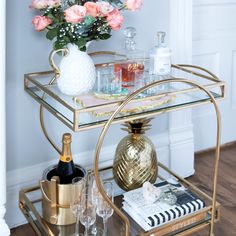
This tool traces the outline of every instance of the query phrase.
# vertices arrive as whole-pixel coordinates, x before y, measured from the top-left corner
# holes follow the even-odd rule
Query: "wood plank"
[[[11,230],[11,236],[37,236],[35,232],[33,230],[29,224],[25,225],[24,225]]]
[[[217,199],[222,205],[222,209],[221,220],[215,224],[215,236],[236,236],[236,173],[236,144],[234,144],[223,148],[221,152],[219,171],[218,190]],[[211,180],[212,172],[209,170],[213,170],[214,152],[213,150],[204,153],[200,153],[196,155],[195,164],[195,168],[196,172],[194,176],[190,178],[194,183],[200,187],[203,187],[204,190],[209,193],[212,185],[212,178]],[[194,234],[194,236],[207,235],[208,231],[204,229],[204,231]]]

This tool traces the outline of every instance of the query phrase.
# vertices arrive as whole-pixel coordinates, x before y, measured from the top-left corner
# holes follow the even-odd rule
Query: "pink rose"
[[[107,19],[108,25],[114,30],[119,30],[124,20],[124,17],[123,17],[118,9],[114,9],[113,11],[108,14]]]
[[[86,14],[86,8],[83,6],[78,5],[74,5],[65,10],[64,15],[65,13],[65,20],[70,23],[76,23],[74,24],[82,22]]]
[[[39,10],[42,9],[46,8],[48,5],[48,1],[46,0],[33,0],[30,5],[30,8],[39,9]]]
[[[85,7],[87,11],[87,15],[89,15],[93,17],[97,17],[100,13],[100,8],[99,4],[97,4],[93,2],[87,2],[84,4],[84,8]]]
[[[48,6],[53,7],[59,6],[61,4],[61,0],[47,0]]]
[[[100,8],[100,12],[101,16],[106,16],[115,9],[114,8],[111,4],[107,3],[109,2],[102,1],[101,2],[97,2],[97,6],[98,4]]]
[[[41,31],[45,29],[46,27],[52,23],[52,20],[45,16],[35,16],[32,21],[32,23],[37,31]]]
[[[137,10],[141,8],[143,2],[141,1],[143,0],[126,0],[125,4],[126,4],[127,9],[133,11]]]

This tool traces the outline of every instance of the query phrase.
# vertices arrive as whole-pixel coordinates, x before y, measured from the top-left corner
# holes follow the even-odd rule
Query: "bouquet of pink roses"
[[[58,49],[66,47],[69,43],[77,45],[80,50],[85,51],[86,49],[86,43],[93,40],[104,40],[111,37],[111,30],[119,30],[125,18],[121,15],[121,10],[127,10],[134,11],[138,9],[142,6],[142,0],[108,0],[104,1],[96,0],[33,0],[30,6],[31,9],[35,9],[41,12],[41,15],[38,15],[33,18],[32,22],[36,30],[39,31],[47,30],[46,37],[50,40],[54,40],[54,49]]]

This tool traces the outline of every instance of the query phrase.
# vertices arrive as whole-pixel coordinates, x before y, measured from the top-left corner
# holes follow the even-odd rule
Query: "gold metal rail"
[[[91,112],[99,108],[106,108],[111,107],[118,106],[124,101],[114,102],[107,104],[97,106],[93,106],[81,109],[75,110],[58,96],[53,93],[49,90],[45,88],[42,84],[33,79],[36,76],[43,76],[54,72],[44,72],[32,73],[25,76],[25,88],[30,95],[36,100],[40,103],[40,122],[43,132],[45,136],[48,141],[59,154],[61,151],[60,149],[50,137],[47,131],[44,121],[44,107],[68,127],[76,131],[83,131],[104,126],[104,121],[99,121],[91,125],[89,124],[81,126],[79,124],[79,112]],[[220,81],[217,76],[205,69],[197,66],[191,65],[172,65],[172,67],[200,77],[204,78],[213,82],[203,86],[208,89],[215,87],[214,83],[218,83],[217,84],[221,90],[221,94],[219,100],[224,98],[225,83]],[[190,104],[166,109],[156,110],[147,114],[134,114],[130,116],[125,117],[121,117],[113,121],[114,124],[121,123],[133,119],[137,119],[141,118],[150,117],[172,111],[176,111],[182,109],[186,107],[194,107],[205,103],[209,103],[209,101],[205,101],[195,102],[194,104]],[[63,105],[66,108],[73,113],[73,121],[70,121],[69,119],[58,112],[52,107],[45,102],[44,103],[44,99],[47,95],[51,96],[56,101]],[[158,94],[151,97],[151,99],[157,99],[167,95],[171,96],[175,96],[184,93],[194,92],[198,90],[198,88],[189,88],[175,91],[167,93],[167,92]],[[29,82],[33,83],[36,86],[43,92],[42,98],[37,97],[28,87]],[[48,86],[53,85],[57,78],[57,74],[54,69],[55,74],[48,84]],[[95,55],[106,54],[117,55],[113,52],[95,52],[90,55]],[[204,72],[209,75],[205,75],[191,70],[189,68],[193,68]],[[138,101],[143,101],[149,99],[149,97],[145,98],[139,98]],[[134,98],[131,102],[135,102]]]
[[[211,101],[214,107],[216,113],[217,119],[217,130],[216,147],[215,156],[214,171],[213,188],[212,205],[211,212],[210,231],[209,235],[214,236],[214,228],[215,218],[217,214],[216,211],[216,195],[217,191],[218,169],[220,153],[221,128],[221,117],[216,101],[211,92],[207,90],[201,85],[195,82],[180,78],[175,79],[169,79],[155,82],[144,87],[135,92],[126,98],[126,99],[116,110],[111,116],[105,125],[100,135],[96,148],[95,154],[94,171],[97,185],[99,190],[103,197],[109,204],[114,210],[118,216],[122,219],[126,226],[125,231],[125,235],[128,236],[130,235],[130,223],[128,218],[124,214],[109,198],[106,194],[103,188],[99,173],[99,159],[102,146],[106,135],[108,130],[112,124],[115,118],[129,102],[133,100],[136,96],[150,88],[164,84],[171,83],[184,83],[196,87],[207,94]],[[182,179],[167,168],[163,166],[169,173],[174,174],[174,176],[188,184],[190,184],[186,180]],[[196,190],[194,186],[190,186],[192,187]]]
[[[130,236],[130,223],[128,219],[124,214],[107,196],[102,187],[99,172],[99,159],[101,150],[107,131],[113,123],[123,122],[132,119],[142,118],[168,112],[168,108],[161,111],[157,111],[151,114],[142,114],[121,119],[116,121],[116,117],[128,103],[132,102],[139,94],[151,88],[165,84],[172,83],[183,83],[192,86],[192,88],[179,91],[171,92],[171,94],[178,94],[200,90],[204,92],[209,97],[210,101],[214,106],[217,118],[217,132],[216,147],[214,169],[213,194],[211,198],[192,184],[174,173],[166,167],[160,163],[160,167],[164,169],[205,197],[212,201],[212,205],[209,209],[211,212],[211,220],[209,224],[203,223],[205,224],[197,227],[201,228],[210,225],[210,236],[214,236],[214,224],[217,213],[217,209],[219,205],[216,201],[217,185],[218,170],[220,150],[221,122],[221,118],[219,110],[214,97],[205,87],[210,88],[215,86],[213,84],[209,84],[204,87],[196,82],[180,78],[170,78],[155,82],[144,87],[135,92],[122,101],[117,102],[118,107],[106,122],[101,133],[97,144],[95,153],[94,170],[98,188],[102,195],[114,210],[118,216],[122,219],[125,224],[125,235]],[[214,74],[201,67],[190,65],[172,65],[172,67],[183,71],[209,80],[213,82],[217,82],[222,91],[222,97],[224,97],[224,88],[225,84],[218,79]],[[81,110],[74,110],[62,100],[54,94],[47,90],[38,82],[32,79],[32,76],[43,75],[47,75],[50,72],[36,73],[25,76],[25,88],[27,88],[29,80],[43,91],[42,101],[47,93],[74,113],[74,118],[73,129],[78,132],[78,115]],[[60,155],[61,151],[49,136],[44,121],[44,111],[43,113],[44,104],[41,102],[40,109],[40,122],[44,136]],[[48,85],[52,85],[58,76],[58,72],[53,66],[55,75],[50,81]],[[92,55],[108,54],[115,55],[114,52],[98,52],[90,54]],[[115,61],[111,63],[98,64],[97,67],[114,65]],[[35,208],[30,201],[26,198],[23,200],[33,209]],[[209,75],[190,70],[189,68],[193,69],[197,69]],[[55,112],[55,116],[65,123],[63,119]],[[157,98],[167,94],[165,93],[154,96]],[[98,124],[93,126],[93,128],[102,126],[104,124]],[[177,107],[173,110],[183,109],[185,107]],[[87,111],[97,108],[98,107],[87,108]],[[40,217],[36,213],[36,217],[40,222]],[[71,124],[67,123],[66,125],[71,128]],[[187,235],[187,230],[185,233],[178,235]],[[45,223],[41,222],[46,229]],[[86,126],[83,130],[90,128]],[[154,228],[153,233],[157,232]],[[104,105],[100,107],[108,107]],[[190,231],[189,232],[195,232],[195,230]],[[142,234],[145,235],[150,235],[150,231],[149,234]],[[115,104],[109,104],[113,106]],[[54,235],[51,232],[50,235]],[[197,104],[192,105],[196,106]]]

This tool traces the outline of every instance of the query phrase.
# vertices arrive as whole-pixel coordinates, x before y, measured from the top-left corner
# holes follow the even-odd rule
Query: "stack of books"
[[[124,193],[123,204],[123,210],[146,231],[148,231],[152,229],[163,225],[169,222],[180,218],[193,213],[205,207],[204,201],[199,198],[189,190],[184,187],[178,183],[174,185],[166,181],[165,181],[155,185],[161,189],[163,195],[169,193],[174,194],[177,200],[175,204],[171,205],[168,202],[164,201],[162,197],[153,203],[148,203],[143,196],[143,189],[141,188]],[[168,229],[167,227],[163,232],[163,234],[159,233],[158,235],[163,235],[179,229],[182,227],[198,222],[205,219],[207,213],[203,213],[193,217],[189,221]]]

